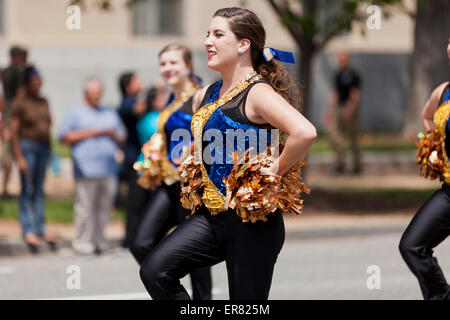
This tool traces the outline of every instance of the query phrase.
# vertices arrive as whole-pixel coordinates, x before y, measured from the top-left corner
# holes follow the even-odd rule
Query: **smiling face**
[[[182,50],[170,50],[161,54],[159,59],[160,67],[160,71],[161,75],[168,85],[173,86],[177,86],[179,85],[188,79],[188,76],[191,69],[186,63],[183,58]]]
[[[239,55],[238,51],[240,47],[241,43],[232,31],[229,26],[228,20],[225,18],[220,16],[216,16],[211,21],[209,29],[207,33],[207,37],[204,43],[208,56],[208,67],[212,69],[220,72],[220,71],[237,62]]]

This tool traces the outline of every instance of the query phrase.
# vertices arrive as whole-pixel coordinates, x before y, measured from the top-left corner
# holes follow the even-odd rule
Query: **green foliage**
[[[73,209],[74,201],[71,199],[47,199],[45,205],[45,221],[48,223],[73,223],[74,214],[73,213]],[[9,200],[0,200],[0,220],[10,220],[19,221],[18,199],[13,199]],[[124,210],[119,207],[111,217],[111,221],[123,221],[125,216]]]
[[[309,43],[316,49],[323,47],[329,40],[338,35],[345,33],[350,32],[354,23],[361,25],[365,24],[368,15],[364,10],[370,5],[378,5],[382,11],[383,17],[389,17],[392,9],[396,7],[406,11],[402,0],[337,0],[333,1],[319,0],[267,0],[279,17],[282,23],[290,31],[294,38],[298,43],[301,50],[303,45]],[[361,28],[362,33],[366,28]]]
[[[413,151],[417,149],[415,144],[402,138],[399,134],[395,134],[365,132],[367,133],[361,133],[359,139],[360,147],[362,151],[379,151],[383,152],[392,151]],[[310,151],[313,154],[319,154],[333,151],[324,133],[320,132],[317,138]],[[350,151],[350,145],[345,148],[346,151]]]
[[[63,158],[67,158],[71,157],[71,154],[70,147],[66,144],[61,143],[57,138],[53,137],[52,138],[52,152],[57,154],[59,157]]]

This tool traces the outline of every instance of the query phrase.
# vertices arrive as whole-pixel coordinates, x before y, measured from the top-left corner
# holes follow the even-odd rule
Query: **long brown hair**
[[[189,69],[191,70],[189,74],[189,78],[192,82],[197,88],[201,86],[201,81],[199,77],[194,74],[194,69],[192,61],[192,51],[186,46],[182,44],[176,43],[171,43],[162,48],[158,55],[159,59],[163,53],[170,51],[181,51],[183,60]]]
[[[238,40],[247,39],[251,41],[250,51],[253,67],[274,89],[278,93],[282,96],[292,105],[300,111],[301,105],[301,95],[297,86],[283,66],[273,59],[267,62],[262,53],[265,44],[266,36],[265,30],[259,18],[251,10],[235,7],[221,8],[215,12],[213,17],[219,16],[227,19],[229,23],[230,28]]]

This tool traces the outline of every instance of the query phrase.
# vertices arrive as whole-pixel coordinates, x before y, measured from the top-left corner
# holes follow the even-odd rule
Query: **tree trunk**
[[[310,99],[311,77],[311,71],[312,65],[311,65],[314,52],[311,46],[306,46],[306,44],[303,48],[299,48],[301,51],[301,59],[298,72],[299,72],[299,76],[300,88],[302,96],[303,103],[302,104],[302,114],[309,119],[310,117],[310,105],[309,107]]]
[[[415,37],[415,45],[411,61],[411,80],[407,102],[406,119],[403,128],[403,136],[408,139],[413,140],[418,132],[424,130],[421,119],[421,113],[426,102],[433,89],[443,82],[449,80],[449,76],[448,59],[446,49],[448,42],[450,26],[450,0],[429,0],[427,1],[417,1],[417,14],[414,37]]]
[[[298,48],[301,53],[299,69],[299,76],[300,88],[302,96],[302,114],[310,121],[310,105],[311,71],[314,52],[314,48],[312,44],[310,45],[305,44],[302,48]],[[304,180],[306,181],[308,166],[307,166],[302,169],[302,175]],[[308,154],[305,159],[308,163]]]

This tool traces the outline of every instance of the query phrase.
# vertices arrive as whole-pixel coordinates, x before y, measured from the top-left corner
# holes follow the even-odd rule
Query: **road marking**
[[[0,266],[0,275],[5,274],[14,274],[15,272],[14,268],[6,266]]]
[[[145,292],[139,292],[137,293],[133,293],[113,294],[99,295],[83,296],[69,297],[57,298],[39,299],[35,300],[129,300],[146,299],[150,299],[149,293]],[[223,290],[219,288],[213,288],[212,293],[214,295],[222,294]],[[189,289],[186,289],[191,296],[192,291]]]

